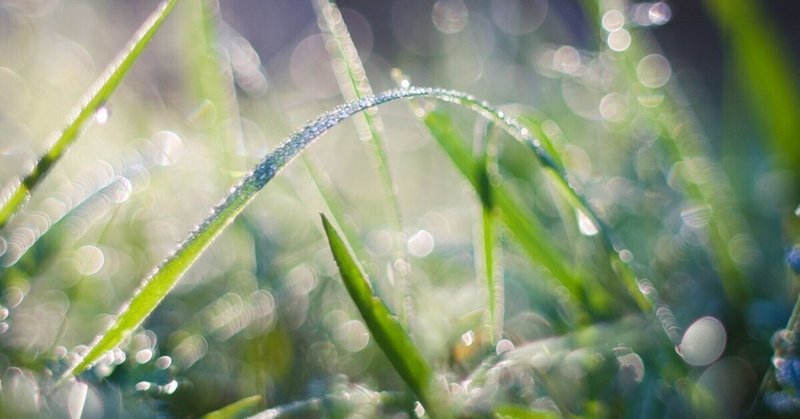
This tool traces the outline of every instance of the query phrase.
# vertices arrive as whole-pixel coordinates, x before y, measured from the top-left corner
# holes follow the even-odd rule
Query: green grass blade
[[[530,259],[550,272],[554,278],[567,288],[576,299],[582,296],[582,284],[567,265],[567,259],[544,238],[548,236],[545,229],[515,201],[510,192],[502,185],[491,185],[491,202],[498,208],[500,218]],[[424,118],[425,125],[456,167],[481,196],[481,201],[486,201],[489,183],[481,182],[480,167],[463,140],[458,134],[452,119],[446,112],[436,109],[427,113]]]
[[[376,342],[405,383],[411,388],[432,416],[439,411],[442,395],[435,392],[433,370],[424,359],[411,339],[396,318],[389,311],[385,304],[374,294],[370,283],[349,245],[323,214],[322,221],[334,257],[347,290]]]
[[[251,415],[258,407],[261,403],[262,399],[261,395],[255,395],[237,401],[231,404],[213,412],[211,412],[203,416],[204,419],[236,419],[245,418]]]
[[[175,285],[180,277],[192,266],[199,256],[270,180],[302,151],[327,130],[357,113],[394,100],[427,97],[460,104],[466,108],[497,121],[502,120],[501,126],[521,142],[529,144],[537,155],[547,160],[546,154],[512,119],[501,119],[498,111],[484,102],[480,102],[472,96],[456,91],[442,89],[410,87],[406,89],[396,89],[348,103],[320,116],[290,136],[260,162],[250,173],[246,175],[178,247],[174,253],[168,257],[140,284],[131,300],[124,305],[109,328],[95,339],[86,355],[64,373],[61,381],[86,369],[108,351],[114,348],[138,326],[157,306]]]
[[[21,180],[10,193],[8,198],[0,206],[0,229],[4,226],[29,197],[31,192],[44,178],[52,167],[66,152],[92,120],[94,115],[106,102],[125,76],[175,6],[177,0],[167,0],[158,7],[135,33],[125,49],[117,56],[98,79],[90,87],[64,129],[59,133],[48,150],[36,163],[32,171]]]
[[[325,46],[333,62],[343,63],[344,71],[334,71],[340,91],[346,100],[354,100],[374,94],[361,59],[338,7],[334,0],[314,0],[313,3],[320,29],[326,41]],[[353,119],[361,141],[368,145],[368,154],[372,156],[380,176],[386,201],[395,235],[402,236],[402,217],[398,200],[398,188],[391,171],[385,141],[383,137],[383,122],[379,111],[360,113]],[[405,325],[412,311],[406,302],[410,300],[410,290],[405,271],[394,270],[394,282],[398,290],[396,306],[399,310],[401,320]],[[399,237],[394,246],[394,258],[404,260],[406,256],[404,246],[398,245],[406,241]]]
[[[719,26],[723,35],[723,39],[729,46],[728,50],[738,70],[739,79],[752,103],[758,120],[768,133],[772,143],[772,152],[777,162],[793,172],[796,176],[800,175],[800,143],[797,139],[797,135],[800,130],[800,120],[797,116],[797,111],[800,107],[799,86],[797,80],[797,69],[792,67],[787,52],[794,50],[780,36],[772,22],[766,17],[761,2],[746,0],[708,0],[704,2]]]

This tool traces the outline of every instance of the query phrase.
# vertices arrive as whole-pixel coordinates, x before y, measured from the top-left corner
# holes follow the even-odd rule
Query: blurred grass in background
[[[789,33],[788,2],[718,1],[696,2],[530,1],[340,2],[341,14],[375,92],[394,87],[392,69],[401,68],[415,84],[460,89],[492,102],[523,123],[560,162],[619,241],[619,257],[635,267],[642,293],[659,298],[653,313],[642,313],[621,282],[622,271],[610,266],[595,224],[568,201],[531,153],[471,113],[444,103],[389,104],[380,108],[383,142],[396,191],[387,191],[387,183],[352,123],[335,128],[271,183],[196,263],[141,328],[77,381],[50,391],[52,382],[112,318],[147,273],[158,264],[243,174],[302,123],[344,101],[336,77],[346,63],[330,56],[311,2],[182,0],[91,125],[34,193],[24,208],[0,233],[0,378],[4,416],[197,416],[234,404],[225,414],[237,416],[283,406],[267,413],[382,416],[419,414],[420,409],[372,337],[343,285],[318,218],[321,211],[334,213],[373,282],[375,294],[404,319],[415,344],[450,390],[473,414],[544,415],[547,411],[580,416],[729,416],[749,409],[773,354],[769,338],[786,324],[797,289],[782,259],[799,232],[793,209],[800,200],[795,33]],[[82,94],[158,3],[39,0],[0,3],[0,183],[6,184],[27,173]],[[487,323],[486,276],[502,275],[501,320]],[[472,158],[489,169],[474,175],[458,164]],[[396,196],[401,235],[385,197]],[[394,281],[402,277],[409,289],[400,291]],[[497,232],[482,231],[489,219]],[[489,189],[497,208],[486,205]]]

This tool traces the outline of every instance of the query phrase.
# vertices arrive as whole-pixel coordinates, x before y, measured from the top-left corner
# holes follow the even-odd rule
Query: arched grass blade
[[[260,162],[249,174],[244,177],[178,247],[173,254],[168,257],[140,284],[131,300],[124,305],[109,328],[91,344],[87,354],[65,372],[60,381],[85,370],[107,352],[115,347],[137,327],[152,312],[185,272],[193,265],[200,255],[268,182],[303,150],[326,131],[354,114],[385,103],[404,98],[428,97],[459,104],[494,121],[519,141],[528,145],[542,161],[553,162],[533,139],[510,118],[502,118],[497,110],[469,95],[457,91],[434,88],[409,87],[405,89],[396,89],[348,103],[318,117],[290,136]]]
[[[330,223],[324,215],[322,215],[323,226],[326,233],[333,256],[337,263],[342,279],[349,294],[364,319],[367,326],[376,342],[405,383],[412,389],[426,409],[434,416],[436,412],[441,412],[440,407],[444,401],[442,392],[436,392],[432,368],[423,358],[417,348],[395,316],[391,314],[386,306],[372,291],[372,287],[361,266],[356,260],[352,250],[342,236]]]
[[[231,404],[213,412],[211,412],[203,416],[203,419],[240,419],[248,417],[257,410],[262,400],[262,396],[258,395],[254,395],[237,401]]]
[[[32,191],[44,178],[52,167],[66,152],[69,147],[75,142],[82,131],[92,121],[95,114],[106,102],[132,66],[176,4],[177,0],[167,0],[158,7],[135,33],[127,46],[107,68],[99,78],[90,87],[64,129],[58,134],[49,149],[36,163],[32,171],[17,183],[9,193],[7,198],[0,205],[0,229],[4,227],[10,219],[26,201]]]

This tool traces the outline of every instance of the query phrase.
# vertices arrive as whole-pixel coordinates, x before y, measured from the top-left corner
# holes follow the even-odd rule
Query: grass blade
[[[90,87],[64,129],[58,134],[49,149],[36,163],[32,171],[17,184],[9,194],[7,199],[0,205],[0,229],[4,227],[10,219],[26,201],[32,191],[44,178],[52,167],[66,152],[92,120],[94,115],[106,102],[158,30],[163,22],[175,6],[177,0],[167,0],[156,9],[135,33],[127,46],[106,69],[103,73]]]
[[[326,40],[325,46],[333,62],[343,64],[344,71],[334,71],[341,92],[345,100],[354,100],[374,94],[366,73],[363,64],[338,7],[334,0],[314,0],[313,5],[318,18],[318,24]],[[369,146],[368,154],[372,156],[380,176],[395,235],[400,236],[394,242],[394,259],[406,260],[405,249],[401,244],[405,241],[402,236],[402,218],[397,195],[398,187],[392,175],[383,134],[383,123],[379,111],[360,113],[353,120],[362,142]],[[410,298],[410,289],[403,270],[393,270],[394,282],[398,288],[396,305],[402,322],[406,325],[412,310],[408,305]]]
[[[262,400],[261,395],[255,395],[237,401],[231,404],[213,412],[211,412],[203,416],[204,419],[238,419],[247,417],[257,409]]]
[[[405,383],[412,389],[426,409],[434,416],[443,400],[441,395],[434,392],[433,371],[429,364],[425,361],[415,345],[398,321],[389,311],[383,302],[373,294],[371,285],[363,270],[357,261],[349,245],[323,214],[322,221],[334,257],[347,290],[362,316],[376,342]]]
[[[566,258],[546,240],[541,239],[547,236],[546,230],[516,202],[509,191],[502,185],[491,185],[491,201],[498,210],[500,218],[530,259],[547,270],[558,281],[567,288],[574,297],[580,300],[583,294],[582,285],[579,279],[566,264]],[[426,114],[424,118],[425,125],[456,167],[482,197],[489,191],[489,182],[481,182],[480,167],[465,143],[460,137],[450,116],[444,111],[434,109]]]
[[[191,267],[201,254],[267,183],[302,151],[326,131],[354,114],[391,101],[419,97],[428,97],[455,103],[491,119],[521,142],[528,144],[541,160],[552,161],[512,118],[503,119],[497,110],[469,95],[456,91],[434,88],[409,87],[404,89],[395,89],[348,103],[318,117],[290,136],[260,162],[249,174],[245,176],[177,248],[173,254],[168,257],[146,278],[142,281],[129,302],[124,305],[109,328],[95,339],[87,354],[65,372],[59,382],[85,370],[107,352],[115,347],[137,327],[158,305],[186,271]]]

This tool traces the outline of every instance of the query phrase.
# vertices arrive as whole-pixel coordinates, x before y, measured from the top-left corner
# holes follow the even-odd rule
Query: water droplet
[[[136,362],[140,364],[144,364],[148,362],[152,359],[153,355],[153,351],[149,349],[145,349],[138,351],[135,356],[135,358]]]
[[[439,0],[433,5],[432,16],[433,24],[438,30],[446,34],[454,34],[463,30],[466,26],[469,20],[469,13],[467,8],[462,0]]]
[[[157,358],[155,362],[156,368],[164,370],[168,368],[172,365],[172,359],[168,356],[162,356],[158,358]]]
[[[573,74],[581,67],[581,58],[579,52],[573,46],[562,46],[555,51],[553,55],[553,66],[555,70],[560,71],[566,74]]]
[[[726,344],[726,333],[724,327],[720,321],[713,317],[707,316],[697,320],[688,327],[680,343],[676,348],[681,357],[689,364],[695,366],[703,366],[708,365],[715,361],[724,351]]]
[[[800,217],[800,204],[795,210],[794,212],[795,216]],[[0,254],[2,253],[1,251]]]
[[[105,262],[105,256],[101,249],[92,245],[88,245],[80,248],[75,252],[74,261],[75,270],[82,275],[92,275],[98,272],[103,266]]]
[[[8,247],[7,242],[1,235],[0,237],[0,256],[4,255]]]
[[[615,51],[619,52],[627,50],[630,47],[632,40],[630,33],[625,29],[620,29],[610,33],[608,36],[607,41],[609,48]]]
[[[593,236],[599,233],[599,230],[597,226],[584,212],[580,210],[576,210],[576,215],[578,222],[579,231],[583,234],[587,236]]]
[[[599,114],[605,119],[612,122],[621,122],[625,120],[627,116],[627,107],[625,95],[613,92],[615,93],[610,93],[602,98],[599,105]]]
[[[2,305],[0,305],[0,321],[3,321],[7,319],[9,314],[9,309],[6,307]]]
[[[156,148],[156,153],[154,157],[155,163],[161,166],[167,166],[173,164],[179,160],[182,154],[183,148],[183,142],[179,136],[175,133],[170,131],[159,131],[153,135],[152,141]]]
[[[619,364],[620,370],[623,375],[624,379],[632,379],[635,383],[640,383],[644,377],[645,369],[643,361],[639,355],[634,352],[632,352],[630,348],[615,348],[616,357]]]
[[[425,409],[419,401],[418,401],[416,402],[415,403],[414,412],[417,417],[420,418],[424,415],[425,415]]]
[[[352,352],[358,352],[364,349],[369,342],[369,334],[366,328],[362,322],[358,320],[349,320],[334,330],[333,337],[340,346],[347,351]]]
[[[433,236],[427,230],[419,230],[409,238],[407,245],[408,250],[411,255],[420,258],[427,256],[433,251],[435,244]]]
[[[135,385],[135,389],[138,391],[148,391],[153,385],[154,384],[146,381],[140,381]]]
[[[515,348],[514,344],[509,340],[507,339],[501,339],[496,345],[496,351],[497,355],[501,355],[506,352],[513,351]]]
[[[79,381],[75,381],[69,392],[67,403],[68,413],[70,418],[80,418],[83,413],[88,391],[88,385]]]
[[[475,340],[475,336],[474,331],[470,330],[461,335],[461,339],[462,343],[466,346],[469,346],[473,344]]]
[[[94,121],[98,124],[105,124],[109,119],[111,115],[111,111],[108,105],[103,105],[96,110],[94,116]]]
[[[648,13],[649,20],[655,25],[662,25],[667,23],[671,18],[671,9],[668,4],[662,1],[663,2],[656,2],[649,8]]]
[[[625,17],[621,11],[614,9],[605,13],[602,18],[602,25],[605,30],[609,32],[613,32],[617,30],[622,29],[625,23]]]
[[[130,198],[133,188],[132,183],[125,177],[117,176],[111,184],[106,187],[105,194],[111,202],[119,204],[125,202]]]
[[[669,63],[666,58],[658,54],[650,54],[641,59],[636,68],[637,77],[644,86],[652,88],[658,88],[667,84],[671,77],[671,68]]]
[[[172,394],[176,391],[178,387],[178,382],[175,380],[173,380],[163,386],[163,392],[166,394]]]

